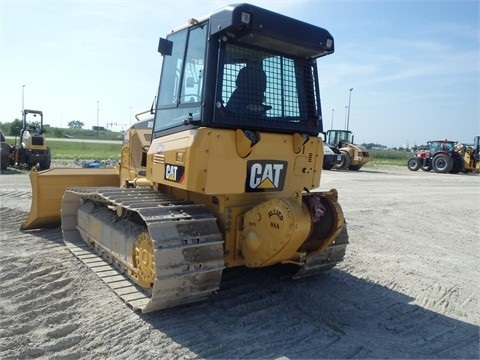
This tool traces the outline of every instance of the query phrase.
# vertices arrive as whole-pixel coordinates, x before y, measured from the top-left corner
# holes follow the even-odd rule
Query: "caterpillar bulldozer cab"
[[[50,149],[47,147],[46,142],[43,125],[43,111],[24,109],[22,113],[23,122],[23,126],[20,132],[18,142],[13,147],[11,154],[11,165],[22,166],[29,168],[39,165],[40,170],[49,169],[51,164],[51,156]],[[33,117],[29,116],[30,113]]]
[[[328,130],[326,133],[326,143],[337,148],[342,154],[342,160],[333,167],[342,170],[358,170],[365,164],[372,160],[368,152],[364,147],[354,144],[354,136],[352,132],[348,130]]]
[[[65,242],[69,249],[90,267],[133,309],[148,312],[205,299],[218,289],[224,268],[237,266],[260,267],[282,264],[292,278],[312,275],[331,268],[343,260],[348,240],[345,221],[336,190],[319,191],[323,158],[323,144],[319,134],[323,131],[318,80],[317,60],[334,52],[333,37],[324,29],[248,4],[228,6],[202,19],[194,19],[159,41],[158,51],[164,56],[152,130],[142,182],[128,181],[128,186],[105,186],[71,187],[66,190],[61,207],[61,222]],[[102,254],[102,260],[91,262],[92,254]]]

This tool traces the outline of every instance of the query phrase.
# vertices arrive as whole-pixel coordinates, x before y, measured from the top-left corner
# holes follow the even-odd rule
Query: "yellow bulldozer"
[[[206,299],[219,288],[223,269],[240,266],[256,268],[278,265],[294,279],[330,269],[343,260],[348,242],[345,220],[335,189],[319,192],[323,158],[323,144],[319,134],[323,132],[318,79],[317,60],[334,52],[334,39],[327,30],[250,4],[229,5],[205,18],[190,19],[186,25],[160,39],[158,49],[163,57],[161,77],[150,129],[131,128],[127,133],[119,164],[115,169],[54,169],[48,171],[32,171],[32,210],[22,229],[61,225],[65,243],[72,252],[103,279],[114,292],[136,311],[148,312]],[[59,208],[47,209],[53,203],[58,203]],[[45,193],[41,199],[34,194]]]

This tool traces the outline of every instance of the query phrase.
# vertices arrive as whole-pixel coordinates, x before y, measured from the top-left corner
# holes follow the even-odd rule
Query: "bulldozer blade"
[[[118,172],[115,168],[98,169],[82,168],[54,168],[42,171],[37,171],[35,167],[29,173],[32,191],[31,202],[31,209],[25,222],[21,225],[20,229],[24,230],[59,227],[61,222],[61,206],[64,193],[67,188],[74,187],[87,187],[120,186],[120,178]]]

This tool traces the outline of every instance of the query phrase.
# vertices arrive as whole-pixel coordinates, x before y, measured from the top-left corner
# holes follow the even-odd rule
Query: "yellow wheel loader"
[[[326,133],[326,143],[338,149],[342,155],[342,160],[338,163],[334,165],[334,169],[345,170],[358,170],[365,164],[372,160],[369,153],[366,149],[359,145],[354,144],[354,136],[352,132],[347,130],[328,130]]]
[[[480,173],[480,136],[474,136],[474,143],[469,145],[465,144],[459,144],[455,147],[455,151],[459,153],[463,161],[463,163],[460,168],[460,171],[467,173],[471,172],[476,173]]]
[[[190,19],[188,24],[160,39],[158,49],[163,57],[161,76],[148,147],[130,136],[122,153],[122,159],[115,173],[99,169],[77,169],[91,173],[62,179],[60,188],[66,188],[61,205],[61,224],[65,243],[72,252],[103,279],[114,292],[136,311],[148,312],[206,299],[219,287],[224,268],[243,266],[259,268],[281,263],[292,278],[312,275],[331,268],[344,259],[348,238],[343,212],[338,202],[336,190],[319,191],[323,159],[323,145],[319,133],[323,132],[318,79],[317,59],[334,52],[333,37],[324,29],[248,4],[228,6],[202,19]],[[36,173],[36,181],[45,178],[45,189],[56,181],[41,173]],[[140,147],[144,149],[134,155],[140,171],[127,169],[134,163],[130,154]],[[75,178],[87,178],[88,186],[75,184]],[[144,150],[146,162],[142,166]]]

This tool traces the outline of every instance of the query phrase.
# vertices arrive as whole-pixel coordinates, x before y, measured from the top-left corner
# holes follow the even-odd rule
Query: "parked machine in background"
[[[480,173],[480,136],[475,136],[473,144],[457,144],[455,150],[460,153],[463,160],[463,165],[462,172],[467,173],[471,172]]]
[[[359,170],[360,168],[371,160],[369,153],[364,147],[354,144],[354,136],[352,132],[348,130],[328,130],[326,133],[326,143],[333,147],[335,147],[342,153],[342,160],[334,166],[335,169],[346,170],[346,169],[353,170]]]
[[[317,59],[334,52],[333,37],[324,29],[248,4],[229,5],[205,18],[189,20],[188,24],[172,32],[159,42],[158,51],[164,56],[152,132],[144,170],[121,178],[122,169],[111,180],[116,186],[105,187],[100,181],[111,175],[87,169],[83,175],[61,178],[62,187],[67,187],[61,205],[61,221],[65,245],[91,268],[133,309],[147,312],[206,299],[219,288],[223,269],[240,266],[256,268],[279,264],[282,274],[295,278],[311,275],[330,269],[343,260],[348,241],[345,221],[336,190],[319,191],[324,151],[320,135],[323,131],[318,80]],[[44,188],[58,186],[54,171],[37,172],[37,179],[45,179]],[[104,276],[98,270],[98,261],[115,270],[118,275]],[[129,150],[122,150],[122,159],[137,148],[131,136],[128,142]],[[24,229],[54,224],[46,220],[27,224]],[[87,179],[89,186],[71,187],[79,179]],[[92,254],[102,254],[94,264],[91,260]],[[136,163],[144,157],[135,155]]]
[[[36,110],[29,110],[25,109],[22,113],[23,123],[17,143],[11,147],[10,160],[10,165],[22,167],[31,168],[38,164],[40,170],[49,169],[51,164],[51,155],[50,150],[47,146],[43,126],[43,112]],[[32,117],[28,115],[34,115]]]
[[[407,166],[409,170],[414,171],[421,169],[424,171],[431,171],[432,169],[437,173],[451,173],[456,174],[464,170],[464,155],[457,148],[458,141],[450,141],[446,139],[442,140],[428,141],[427,144],[428,148],[417,151],[414,156],[407,161]]]
[[[152,186],[151,182],[145,179],[147,168],[147,155],[152,138],[152,133],[154,121],[153,113],[149,110],[136,115],[137,122],[130,126],[124,133],[123,144],[119,164],[117,167],[120,178],[120,185],[125,187]]]
[[[324,157],[323,164],[322,168],[325,170],[331,170],[337,165],[341,164],[343,160],[342,157],[342,153],[335,147],[328,144],[324,142],[323,144],[324,152]]]
[[[6,170],[8,166],[10,161],[10,157],[11,147],[10,145],[6,143],[6,139],[2,131],[0,131],[0,145],[1,155],[0,164],[1,170]]]
[[[146,157],[152,137],[153,121],[153,115],[149,110],[136,115],[137,122],[131,125],[123,134],[123,143],[118,164],[113,168],[53,168],[39,172],[35,166],[29,173],[32,192],[32,204],[27,218],[21,225],[22,230],[46,227],[57,227],[61,225],[60,216],[63,195],[68,187],[109,186],[131,187],[146,186],[152,186],[151,182],[145,179],[146,173]]]

